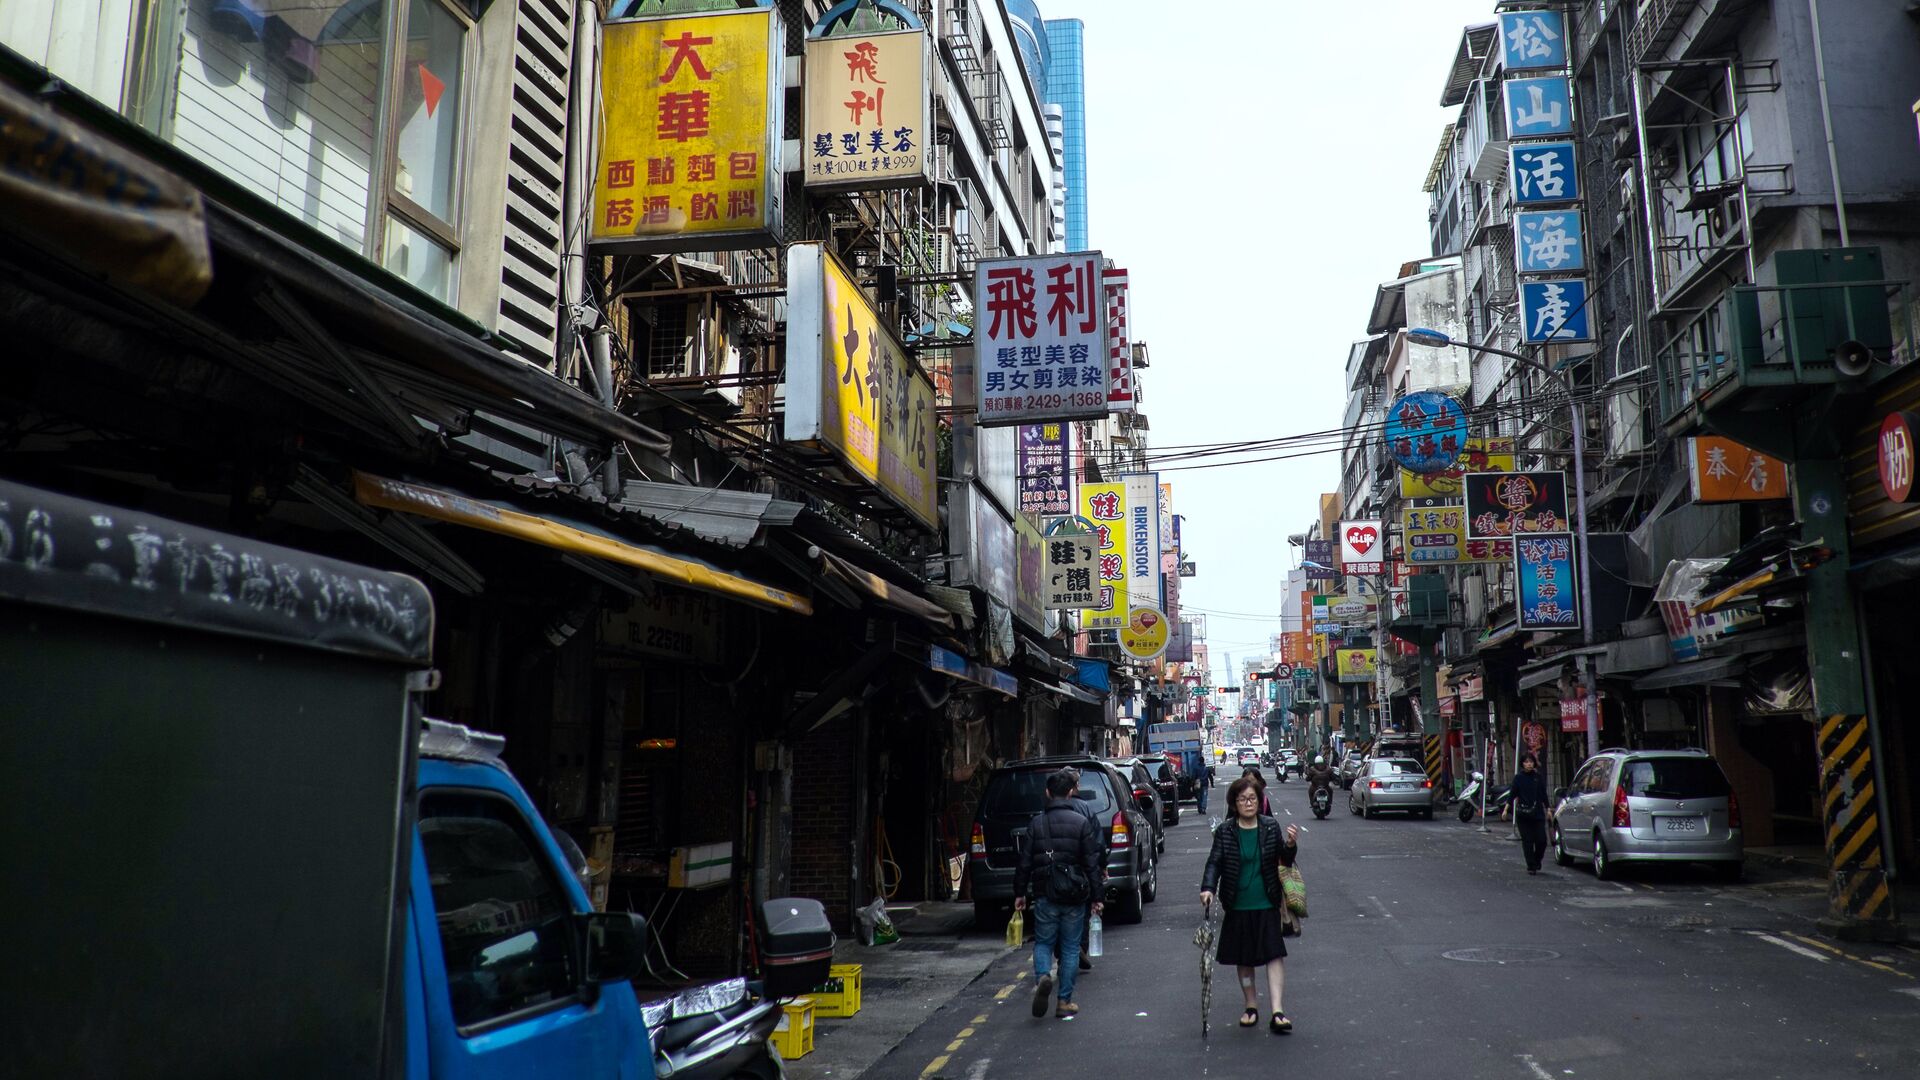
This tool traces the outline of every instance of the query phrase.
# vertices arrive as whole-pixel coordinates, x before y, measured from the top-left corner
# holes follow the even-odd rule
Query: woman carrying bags
[[[1297,849],[1298,826],[1289,825],[1283,830],[1273,817],[1260,814],[1263,794],[1255,779],[1243,776],[1229,787],[1228,806],[1233,814],[1216,829],[1203,875],[1200,898],[1204,906],[1211,904],[1217,891],[1226,912],[1216,956],[1219,963],[1236,965],[1246,1007],[1239,1026],[1252,1028],[1259,1020],[1255,970],[1265,966],[1272,1012],[1268,1026],[1274,1034],[1291,1033],[1292,1023],[1283,1012],[1285,902],[1279,868],[1294,865]]]

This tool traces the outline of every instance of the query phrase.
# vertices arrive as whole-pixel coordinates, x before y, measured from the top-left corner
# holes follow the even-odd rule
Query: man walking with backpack
[[[1103,850],[1097,825],[1073,803],[1078,778],[1072,769],[1060,769],[1046,779],[1047,803],[1029,824],[1025,850],[1015,874],[1015,910],[1028,910],[1028,891],[1033,894],[1035,992],[1031,1003],[1034,1017],[1044,1016],[1055,987],[1050,971],[1056,947],[1060,954],[1059,991],[1055,1017],[1068,1018],[1077,1015],[1078,1006],[1072,1001],[1082,934],[1089,909],[1099,915],[1104,905],[1096,898],[1103,894]]]

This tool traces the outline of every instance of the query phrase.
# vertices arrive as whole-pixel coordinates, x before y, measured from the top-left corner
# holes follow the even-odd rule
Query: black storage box
[[[786,997],[804,994],[828,980],[836,938],[822,905],[817,901],[804,898],[776,898],[762,904],[760,910],[763,939],[763,975],[768,997]]]

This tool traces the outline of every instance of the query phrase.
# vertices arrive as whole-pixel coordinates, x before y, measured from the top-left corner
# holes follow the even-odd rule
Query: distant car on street
[[[1153,781],[1149,767],[1137,758],[1107,759],[1130,786],[1136,801],[1151,805],[1144,807],[1153,831],[1155,853],[1164,852],[1165,821],[1163,815],[1162,794]]]
[[[1150,752],[1134,758],[1145,767],[1159,796],[1158,814],[1161,826],[1176,824],[1179,819],[1179,788],[1177,767],[1170,755],[1164,753]]]
[[[1703,749],[1650,751],[1605,750],[1587,761],[1557,798],[1550,824],[1550,842],[1560,865],[1570,865],[1577,859],[1588,860],[1601,880],[1613,877],[1623,862],[1698,862],[1708,864],[1725,877],[1738,880],[1745,856],[1739,803],[1717,761]]]
[[[1366,758],[1356,752],[1350,752],[1342,759],[1338,771],[1338,779],[1343,789],[1351,790],[1355,780],[1365,769]]]
[[[1352,813],[1371,819],[1379,813],[1389,811],[1403,812],[1430,820],[1433,816],[1432,800],[1433,782],[1425,773],[1420,761],[1408,758],[1376,758],[1369,762],[1365,771],[1355,781],[1349,790],[1349,808]]]

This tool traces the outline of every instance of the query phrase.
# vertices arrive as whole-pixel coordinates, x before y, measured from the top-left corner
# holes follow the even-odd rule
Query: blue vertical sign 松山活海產
[[[1538,273],[1567,273],[1586,270],[1587,266],[1582,232],[1583,212],[1575,209],[1544,211],[1519,211],[1514,214],[1515,243],[1518,272],[1525,274]]]
[[[1569,533],[1545,533],[1513,537],[1518,604],[1518,626],[1523,631],[1543,631],[1580,629],[1580,618],[1573,556],[1575,541]]]
[[[1521,281],[1519,287],[1523,343],[1531,344],[1593,341],[1588,303],[1589,297],[1588,284],[1585,279]]]
[[[1509,148],[1513,200],[1517,206],[1549,205],[1579,201],[1580,194],[1576,152],[1571,141],[1511,144]]]
[[[1564,15],[1561,11],[1538,10],[1505,13],[1498,16],[1503,54],[1503,66],[1510,71],[1564,68],[1567,64],[1567,53]]]
[[[1503,85],[1507,125],[1510,138],[1516,139],[1570,136],[1574,131],[1571,82],[1565,75],[1507,80]]]

